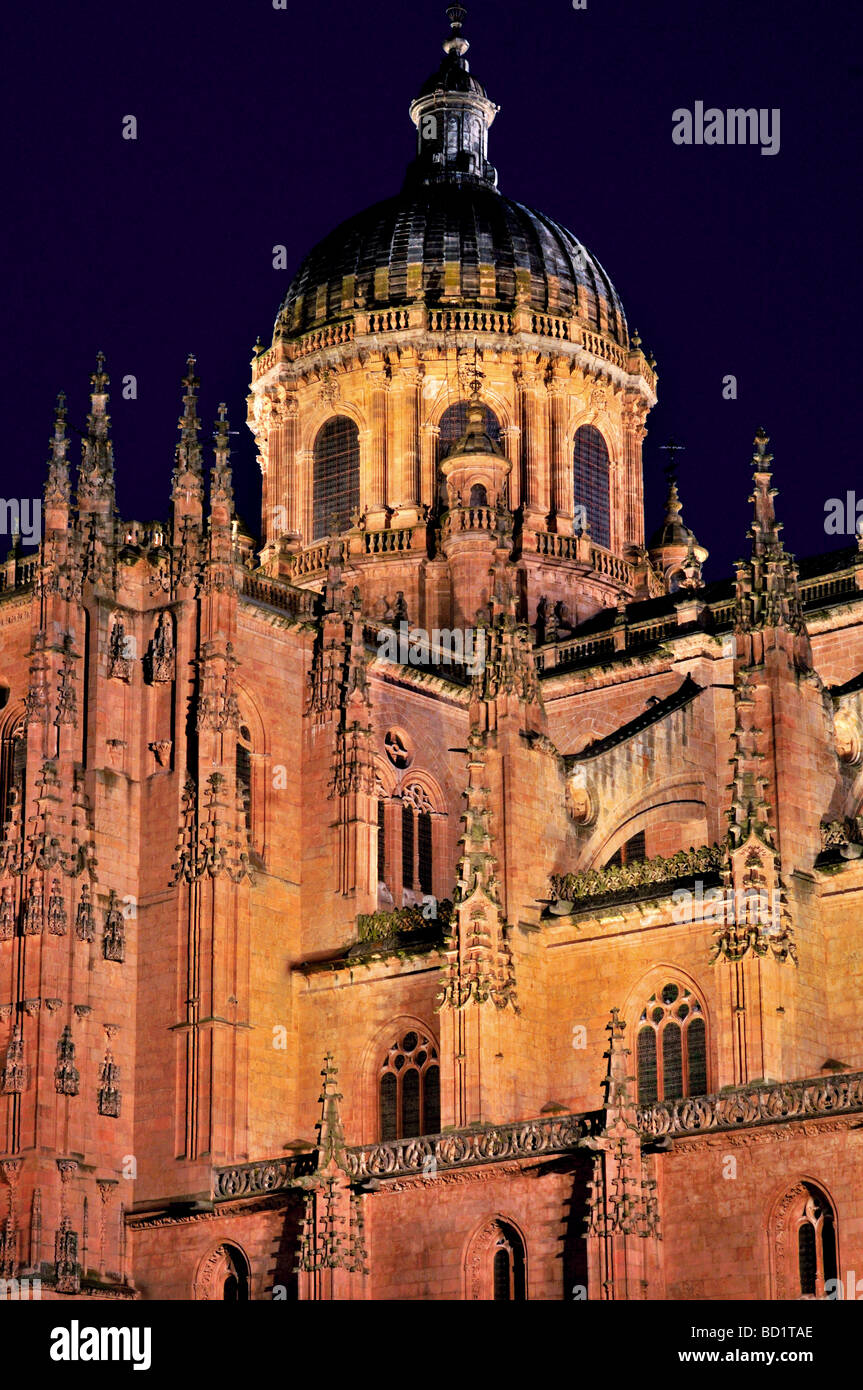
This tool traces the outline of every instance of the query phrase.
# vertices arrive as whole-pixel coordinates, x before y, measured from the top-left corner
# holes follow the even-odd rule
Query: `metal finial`
[[[670,436],[668,441],[665,445],[660,446],[662,450],[668,452],[669,456],[669,461],[665,471],[670,482],[675,482],[677,478],[677,464],[676,455],[680,452],[685,451],[685,446],[674,438],[674,436]]]
[[[457,4],[450,6],[447,10],[447,15],[449,19],[452,31],[451,37],[447,39],[443,46],[446,53],[450,54],[454,53],[458,58],[462,58],[470,46],[468,42],[462,35],[461,31],[467,12],[464,6]]]

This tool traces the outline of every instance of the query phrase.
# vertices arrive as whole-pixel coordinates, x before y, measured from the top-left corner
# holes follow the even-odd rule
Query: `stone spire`
[[[472,1003],[482,1005],[490,1001],[499,1009],[510,1007],[518,1014],[514,963],[504,927],[497,864],[490,825],[490,791],[486,783],[486,735],[475,727],[468,737],[468,783],[464,793],[467,804],[462,820],[464,825],[454,898],[455,912],[446,951],[447,963],[443,968],[437,1007],[461,1009]]]
[[[183,380],[183,413],[179,421],[180,438],[176,448],[173,484],[175,494],[181,486],[188,488],[192,478],[202,482],[203,476],[202,451],[199,436],[201,426],[197,411],[197,392],[201,381],[195,374],[196,359],[191,353],[187,359],[187,372]]]
[[[666,470],[668,485],[663,523],[652,536],[648,545],[648,551],[651,562],[660,573],[669,592],[684,588],[698,588],[701,583],[701,568],[709,553],[698,541],[691,529],[686,526],[682,518],[683,505],[679,493],[675,453],[683,447],[673,440],[666,447],[672,459]]]
[[[78,483],[78,500],[83,510],[103,510],[106,502],[113,506],[114,494],[114,477],[113,448],[110,438],[110,418],[107,413],[109,377],[104,369],[105,361],[104,354],[98,352],[96,370],[91,377],[91,409],[88,415],[88,432],[82,447],[82,460]],[[100,502],[104,505],[95,508],[87,503]]]
[[[324,1066],[321,1073],[323,1080],[323,1087],[319,1100],[321,1107],[321,1118],[316,1127],[318,1135],[318,1167],[323,1170],[333,1163],[344,1169],[344,1157],[345,1143],[340,1111],[340,1103],[343,1097],[338,1088],[338,1070],[331,1053],[326,1053],[324,1060]]]
[[[214,431],[214,462],[210,476],[210,498],[211,508],[218,503],[225,506],[232,515],[233,509],[232,469],[230,463],[229,425],[226,403],[220,403]]]
[[[802,638],[796,656],[808,668],[812,666],[798,586],[798,570],[793,556],[787,552],[781,539],[782,524],[777,520],[773,500],[778,491],[772,484],[772,455],[768,451],[769,438],[762,428],[756,433],[753,460],[753,490],[749,499],[754,505],[754,519],[748,533],[751,540],[751,559],[737,563],[736,584],[737,598],[736,629],[739,634],[767,628],[783,628]]]
[[[71,491],[68,461],[66,457],[69,442],[66,436],[66,398],[64,393],[60,392],[57,397],[55,416],[54,431],[51,441],[51,457],[48,463],[48,474],[45,489],[45,506],[67,506],[70,500]]]
[[[429,78],[410,107],[410,116],[418,131],[417,156],[409,167],[406,181],[408,185],[442,182],[479,182],[494,188],[497,184],[497,172],[488,160],[488,130],[499,109],[489,98],[482,84],[471,74],[466,54],[470,45],[461,32],[467,12],[464,6],[456,4],[447,9],[452,32],[443,45],[445,57],[438,71]]]

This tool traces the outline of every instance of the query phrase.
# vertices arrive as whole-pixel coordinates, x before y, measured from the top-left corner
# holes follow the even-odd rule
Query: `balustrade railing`
[[[314,619],[319,595],[314,591],[294,587],[280,580],[258,576],[244,571],[241,582],[241,592],[243,596],[289,614],[300,619]]]
[[[741,1087],[729,1092],[657,1102],[637,1109],[637,1124],[642,1133],[656,1137],[682,1137],[709,1132],[719,1132],[798,1119],[815,1119],[863,1111],[863,1073],[857,1072],[757,1086]]]

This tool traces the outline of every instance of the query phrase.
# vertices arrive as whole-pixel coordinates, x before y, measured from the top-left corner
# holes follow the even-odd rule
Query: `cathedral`
[[[658,374],[601,263],[562,225],[500,192],[488,142],[498,107],[470,68],[463,6],[451,5],[443,60],[409,106],[417,143],[400,192],[343,223],[305,257],[252,360],[247,412],[263,479],[259,546],[235,513],[228,413],[203,431],[194,358],[187,364],[170,498],[161,521],[122,520],[117,512],[106,362],[97,359],[80,461],[72,468],[64,398],[58,399],[36,552],[13,545],[0,576],[0,1291],[57,1300],[772,1300],[840,1297],[863,1261],[863,1039],[863,540],[798,563],[784,546],[770,440],[758,429],[751,462],[751,524],[733,577],[705,579],[706,549],[685,523],[672,450],[665,513],[645,529],[641,450]]]

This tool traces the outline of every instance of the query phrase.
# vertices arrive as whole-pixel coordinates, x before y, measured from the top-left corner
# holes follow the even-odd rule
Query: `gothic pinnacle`
[[[58,393],[55,411],[54,431],[50,443],[52,451],[48,466],[48,475],[45,491],[46,503],[68,503],[70,493],[68,461],[66,457],[69,442],[66,436],[66,396],[62,391]]]
[[[107,413],[109,377],[105,370],[105,358],[103,352],[97,352],[96,371],[91,374],[91,409],[88,415],[88,432],[82,447],[82,464],[79,479],[79,499],[100,495],[104,498],[112,494],[114,476],[113,449],[109,436],[110,418]]]
[[[233,501],[232,474],[230,462],[229,422],[227,416],[227,407],[225,403],[219,403],[213,438],[215,458],[210,477],[210,496],[211,508],[215,501],[230,506]]]
[[[197,413],[197,393],[200,383],[199,379],[195,374],[196,358],[190,354],[187,359],[187,371],[182,383],[184,388],[183,401],[183,413],[179,421],[180,439],[176,451],[175,479],[185,473],[202,474],[202,457],[199,439],[200,423]]]

